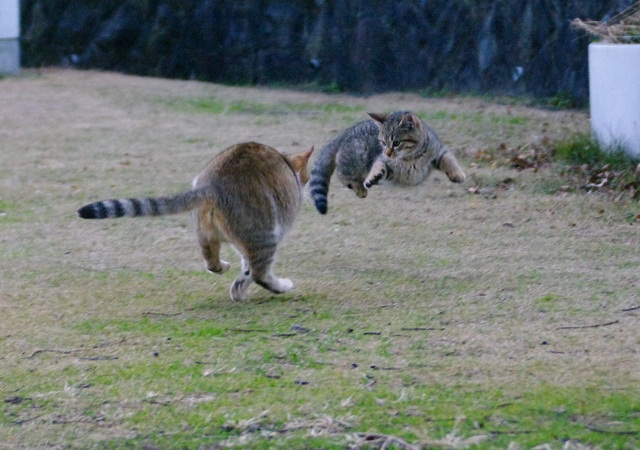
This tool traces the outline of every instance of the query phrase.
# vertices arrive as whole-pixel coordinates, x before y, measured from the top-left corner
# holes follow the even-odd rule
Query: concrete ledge
[[[12,39],[0,39],[0,74],[18,74],[20,71],[20,46],[18,38],[14,38]]]

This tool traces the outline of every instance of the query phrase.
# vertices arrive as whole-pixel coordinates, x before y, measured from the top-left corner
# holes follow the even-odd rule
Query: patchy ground
[[[640,371],[638,318],[640,313],[638,204],[631,192],[614,202],[611,196],[563,188],[569,183],[552,159],[526,160],[530,151],[588,130],[588,117],[581,111],[546,111],[503,99],[500,103],[474,98],[429,99],[406,93],[361,97],[273,89],[233,88],[205,83],[130,77],[117,74],[51,70],[0,80],[0,387],[0,448],[126,447],[141,448],[239,446],[332,448],[450,446],[585,448],[634,448],[640,445]],[[275,273],[292,278],[295,290],[279,297],[253,286],[248,301],[231,303],[227,292],[240,263],[231,250],[224,253],[234,267],[221,277],[205,273],[188,216],[89,222],[76,218],[75,209],[90,201],[114,197],[160,195],[184,190],[213,154],[234,143],[254,139],[288,152],[323,143],[334,133],[364,118],[366,111],[413,109],[457,152],[470,177],[464,185],[453,185],[439,174],[415,189],[375,187],[364,201],[332,183],[327,216],[319,216],[308,201],[281,252]]]

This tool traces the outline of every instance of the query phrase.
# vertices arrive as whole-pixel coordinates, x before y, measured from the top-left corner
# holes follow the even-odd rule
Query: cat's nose
[[[392,148],[386,147],[388,148],[385,148],[384,152],[386,156],[390,157],[392,156],[394,152]]]

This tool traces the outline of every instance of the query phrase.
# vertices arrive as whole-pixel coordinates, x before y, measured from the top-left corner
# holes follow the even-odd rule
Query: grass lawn
[[[387,448],[633,449],[640,447],[640,207],[637,200],[567,188],[563,165],[552,161],[518,172],[510,163],[513,151],[528,156],[539,148],[589,132],[589,118],[584,111],[539,109],[510,99],[426,98],[406,92],[363,97],[281,89],[227,87],[193,81],[160,80],[89,71],[43,70],[0,79],[0,442],[0,449],[35,448]],[[366,111],[385,112],[399,109],[415,110],[455,151],[469,176],[465,185],[450,184],[440,172],[417,188],[374,187],[364,200],[332,181],[327,216],[319,216],[309,199],[303,206],[296,225],[281,250],[274,272],[294,281],[294,290],[278,297],[254,285],[247,300],[233,303],[227,293],[240,265],[234,252],[224,247],[223,256],[233,267],[222,276],[206,273],[188,215],[158,218],[82,221],[74,213],[84,203],[109,198],[171,194],[185,189],[213,155],[236,142],[255,140],[293,154],[315,144],[317,150],[336,132],[366,117]]]

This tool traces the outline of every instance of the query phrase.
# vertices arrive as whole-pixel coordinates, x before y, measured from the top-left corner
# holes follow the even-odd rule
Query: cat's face
[[[289,157],[295,171],[298,175],[301,185],[305,185],[309,180],[308,163],[310,157],[313,152],[314,148],[313,145],[309,150],[293,155]]]
[[[369,116],[379,125],[379,133],[378,138],[384,150],[385,155],[391,158],[403,157],[411,154],[419,145],[423,139],[423,133],[420,119],[412,113],[406,112],[396,112],[389,114],[381,114],[369,113]]]

